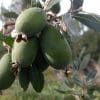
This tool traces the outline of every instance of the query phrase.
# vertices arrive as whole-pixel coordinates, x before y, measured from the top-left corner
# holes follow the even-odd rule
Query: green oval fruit
[[[12,62],[14,63],[18,63],[20,67],[26,67],[31,66],[29,65],[33,63],[31,62],[33,62],[35,58],[37,53],[38,43],[36,42],[38,42],[36,38],[31,38],[31,39],[26,41],[22,40],[20,42],[14,41],[12,52]]]
[[[36,92],[41,92],[44,86],[44,77],[42,73],[34,66],[32,66],[30,70],[29,76],[31,84],[32,84],[32,86]]]
[[[71,63],[72,58],[72,54],[71,49],[66,39],[61,34],[57,29],[50,25],[46,26],[45,28],[42,32],[41,37],[41,45],[43,53],[48,62],[55,68],[58,69],[62,69],[66,67],[67,65],[67,64]]]
[[[22,71],[19,72],[19,83],[21,87],[21,89],[22,87],[24,91],[26,91],[29,85],[29,81],[30,83],[29,78],[29,69],[28,68],[24,68],[20,70]]]
[[[40,46],[39,46],[38,50],[37,55],[33,63],[37,68],[39,70],[42,72],[46,70],[49,66],[49,65],[45,59]]]
[[[44,12],[41,8],[35,7],[27,9],[20,14],[16,21],[15,26],[16,31],[19,32],[18,34],[19,34],[21,33],[20,32],[24,33],[29,37],[34,36],[35,35],[36,37],[37,33],[38,33],[45,27],[46,23],[46,16]]]
[[[11,66],[12,68],[11,63],[11,54],[7,54],[9,53],[6,54],[1,58],[0,63],[0,90],[3,90],[9,88],[11,86],[15,79],[15,76],[11,70]]]
[[[60,9],[60,4],[58,3],[54,5],[51,9],[52,12],[56,14],[59,13]]]

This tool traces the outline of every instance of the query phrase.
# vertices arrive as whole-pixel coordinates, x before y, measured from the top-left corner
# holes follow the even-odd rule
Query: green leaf
[[[82,70],[87,67],[88,64],[90,60],[91,56],[90,54],[87,54],[83,59],[81,63],[80,62],[79,70]]]
[[[57,89],[53,89],[59,93],[64,94],[72,94],[73,93],[73,89],[63,90],[64,89],[59,89],[55,88]]]
[[[90,69],[86,78],[86,80],[94,79],[96,75],[97,71],[93,69]]]
[[[51,7],[61,1],[59,0],[47,0],[44,6],[45,11],[46,10],[49,10]]]
[[[80,73],[78,72],[80,71],[74,71],[73,76],[72,78],[75,84],[79,86],[81,86],[83,84],[82,79],[82,77]]]
[[[72,15],[68,13],[67,13],[63,15],[62,18],[62,19],[64,23],[67,28],[67,31],[71,34],[69,35],[75,36],[79,36],[80,34],[80,27],[78,22],[72,18]]]
[[[3,41],[7,44],[12,47],[14,40],[14,38],[12,38],[9,36],[10,37],[6,37]]]
[[[69,80],[68,77],[65,81],[65,83],[68,87],[73,88],[74,86],[74,81],[70,78]]]
[[[74,70],[79,70],[79,63],[78,59],[73,62],[73,66]]]
[[[57,89],[53,89],[56,91],[62,94],[66,94],[66,91],[65,90]]]
[[[73,10],[79,9],[83,4],[83,1],[85,0],[73,0]]]
[[[81,50],[80,54],[79,55],[79,56],[80,61],[83,57],[85,53],[87,48],[84,46]]]
[[[92,87],[88,87],[88,92],[91,96],[95,90],[96,91],[100,92],[100,86],[94,85],[90,86]]]
[[[79,12],[81,13],[78,13],[72,16],[74,17],[74,18],[82,23],[88,27],[95,30],[95,31],[100,32],[100,16],[96,14],[91,13],[87,14],[89,13]]]
[[[15,38],[13,38],[10,36],[5,36],[4,34],[0,33],[0,41],[3,41],[7,44],[12,47],[14,39]]]
[[[73,77],[73,79],[76,85],[81,86],[82,83],[79,77]]]

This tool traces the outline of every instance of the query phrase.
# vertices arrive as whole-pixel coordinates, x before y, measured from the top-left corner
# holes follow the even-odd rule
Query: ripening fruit
[[[30,38],[32,39],[26,41],[22,40],[19,42],[18,43],[15,39],[12,50],[12,63],[16,63],[15,64],[17,63],[20,67],[26,67],[30,66],[30,65],[34,60],[36,56],[37,52],[38,45],[37,40],[35,37],[34,38]]]
[[[51,9],[52,12],[56,14],[60,12],[60,4],[58,3],[54,5]]]
[[[30,80],[29,79],[29,73],[30,69],[28,68],[22,68],[19,73],[18,75],[19,81],[19,83],[21,87],[24,91],[26,91],[29,85]]]
[[[1,58],[0,63],[0,90],[3,90],[9,88],[11,86],[15,79],[15,75],[14,74],[11,70],[11,66],[12,68],[11,63],[11,54],[9,53],[7,53]]]
[[[41,92],[44,86],[44,77],[42,73],[38,70],[36,66],[33,65],[30,70],[29,76],[31,84],[33,88],[36,92]]]
[[[22,34],[20,32],[24,33],[25,34],[29,37],[34,36],[38,35],[36,34],[38,33],[45,27],[46,23],[46,15],[44,11],[40,8],[36,7],[31,8],[27,9],[20,14],[16,21],[15,26],[16,31],[20,33],[17,34]]]
[[[54,27],[50,25],[49,25],[45,27],[40,36],[41,40],[41,44],[42,50],[46,60],[52,65],[50,66],[52,66],[57,69],[61,69],[66,68],[64,67],[68,65],[67,64],[71,63],[72,58],[72,54],[71,49],[67,41],[61,33]]]

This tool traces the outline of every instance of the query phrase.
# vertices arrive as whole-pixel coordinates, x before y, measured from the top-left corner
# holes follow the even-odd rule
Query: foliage
[[[89,13],[80,12],[80,13],[74,15],[73,17],[81,22],[91,28],[95,30],[96,31],[100,32],[100,26],[99,28],[100,24],[100,16],[95,14]]]
[[[31,7],[37,6],[37,7],[41,7],[42,10],[44,10],[47,16],[47,22],[58,29],[61,33],[64,38],[67,39],[71,47],[73,55],[73,60],[70,66],[63,70],[66,75],[66,77],[61,79],[60,81],[61,84],[59,88],[59,85],[54,83],[53,85],[51,84],[47,86],[47,89],[49,89],[44,91],[40,94],[38,94],[34,91],[33,93],[31,90],[31,89],[27,92],[25,94],[21,92],[19,88],[19,91],[16,84],[16,88],[18,93],[13,94],[16,95],[16,100],[20,98],[24,99],[29,96],[31,95],[31,98],[42,99],[46,98],[46,100],[48,99],[48,100],[52,98],[52,100],[58,100],[59,94],[62,95],[60,98],[62,100],[63,96],[63,95],[67,95],[70,94],[74,96],[79,98],[81,100],[92,100],[96,99],[99,100],[100,96],[97,95],[100,94],[100,86],[96,86],[94,83],[96,82],[94,81],[96,74],[96,70],[92,69],[89,69],[89,72],[86,74],[84,74],[84,69],[86,69],[91,59],[94,59],[96,62],[100,57],[100,48],[99,46],[100,42],[100,38],[99,34],[100,30],[100,16],[96,14],[87,12],[85,12],[82,10],[82,6],[84,2],[84,0],[70,0],[71,4],[69,10],[65,13],[62,15],[58,16],[59,11],[56,14],[51,11],[53,10],[51,10],[54,5],[61,2],[61,0],[22,0],[18,1],[21,5],[21,7],[19,11],[16,10],[16,8],[14,12],[12,9],[15,6],[12,4],[10,9],[6,9],[2,6],[0,10],[1,10],[1,16],[2,14],[1,20],[5,23],[3,26],[1,31],[0,32],[0,41],[6,43],[6,46],[9,46],[11,49],[15,38],[11,37],[11,32],[14,34],[15,34],[16,40],[19,38],[23,39],[23,37],[24,37],[24,40],[27,39],[25,36],[22,36],[21,38],[19,34],[17,38],[15,27],[12,27],[14,24],[15,24],[17,16],[19,16],[20,12],[25,9]],[[84,29],[84,25],[86,25],[87,26],[89,31],[85,32]],[[51,87],[55,88],[55,92],[54,91],[54,90],[51,92]],[[41,32],[40,32],[37,37],[38,39],[39,37]],[[9,26],[13,29],[9,30]],[[53,96],[54,95],[54,93],[57,93],[57,95]],[[37,2],[39,2],[39,6],[38,6]],[[13,3],[17,1],[15,0],[14,0]],[[8,23],[9,19],[11,22]],[[31,94],[32,92],[33,94],[33,95]],[[49,96],[49,93],[52,93],[50,94]],[[44,98],[41,97],[44,96]],[[61,4],[60,7],[61,9]],[[4,31],[6,30],[7,32]],[[67,33],[69,34],[64,34]],[[51,95],[52,95],[52,97],[50,96]]]

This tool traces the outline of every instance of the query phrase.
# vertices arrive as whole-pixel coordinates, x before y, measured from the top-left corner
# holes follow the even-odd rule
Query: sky
[[[95,13],[100,15],[100,0],[84,0],[83,7],[82,7],[84,11],[92,13]],[[62,13],[66,12],[63,10],[65,9],[69,9],[70,5],[70,0],[60,0],[62,1],[61,4],[63,5],[62,8]]]
[[[83,6],[83,10],[89,12],[95,13],[100,15],[100,1],[98,0],[84,0]],[[63,2],[60,2],[64,5],[63,6],[62,8],[64,13],[64,9],[69,9],[70,5],[70,0],[61,0]],[[1,2],[6,8],[8,8],[12,0],[0,0],[0,4],[1,6]]]
[[[100,16],[100,0],[84,0],[83,6],[83,10],[87,12],[99,14]],[[69,10],[70,6],[70,0],[61,0],[61,5],[63,5],[61,9],[61,13],[59,14],[64,14],[65,12],[65,10]],[[10,5],[12,0],[0,0],[0,6],[2,4],[7,8],[9,8]],[[1,22],[0,24],[1,26]]]
[[[11,3],[12,0],[0,0],[0,7],[2,3],[7,9]]]
[[[100,15],[100,0],[84,0],[83,9],[84,10],[88,12],[95,13]]]

